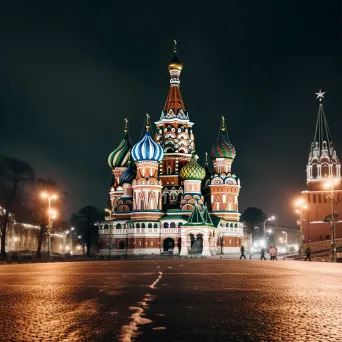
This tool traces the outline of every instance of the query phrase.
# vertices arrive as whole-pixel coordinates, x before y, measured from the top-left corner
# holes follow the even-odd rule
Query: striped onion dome
[[[133,146],[132,151],[132,155],[134,160],[137,161],[155,161],[159,162],[162,160],[163,156],[163,152],[162,147],[153,140],[149,132],[150,131],[146,131],[145,135],[142,140],[141,140],[136,144]]]
[[[192,154],[191,160],[186,165],[181,168],[180,173],[180,177],[185,180],[202,180],[205,178],[206,174],[205,169],[198,164],[197,162],[194,154]]]
[[[127,130],[125,130],[122,137],[121,141],[118,147],[111,153],[110,154],[108,158],[108,163],[111,168],[120,167],[125,167],[127,166],[130,155],[131,145],[129,139]]]
[[[232,159],[235,158],[236,152],[234,146],[230,143],[223,139],[219,139],[216,144],[212,147],[210,155],[212,159],[221,158],[228,158]]]
[[[136,173],[136,168],[133,166],[131,161],[129,161],[128,164],[127,169],[121,174],[120,179],[120,184],[131,184],[134,179],[135,179]]]

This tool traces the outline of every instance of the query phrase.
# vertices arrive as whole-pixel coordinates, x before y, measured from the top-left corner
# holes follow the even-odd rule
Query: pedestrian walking
[[[307,261],[308,258],[311,263],[311,251],[309,247],[307,247],[306,252],[305,262],[306,261]]]
[[[245,249],[243,245],[242,245],[240,249],[241,253],[240,259],[241,261],[242,257],[246,260],[245,251]]]
[[[262,259],[266,260],[265,255],[265,249],[263,246],[261,249],[261,256],[260,260],[264,260]]]
[[[269,248],[270,260],[274,260],[274,251],[275,253],[274,247],[272,244]]]
[[[274,244],[274,260],[278,260],[277,259],[278,250],[276,246]]]

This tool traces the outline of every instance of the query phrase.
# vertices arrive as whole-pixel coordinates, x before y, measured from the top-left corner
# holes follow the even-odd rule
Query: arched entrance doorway
[[[174,249],[174,240],[171,238],[166,238],[165,240],[164,238],[163,244],[163,248],[164,252],[166,252]]]
[[[118,246],[120,250],[126,249],[125,248],[125,241],[121,240],[119,242],[119,246]]]
[[[194,234],[190,234],[191,242],[191,246],[190,253],[199,254],[201,254],[203,250],[203,235],[201,234],[197,234],[195,239]]]

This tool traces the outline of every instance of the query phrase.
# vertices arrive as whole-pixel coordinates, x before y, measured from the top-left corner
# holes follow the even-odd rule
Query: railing
[[[110,255],[94,255],[88,257],[84,255],[67,255],[42,253],[40,258],[37,257],[36,252],[8,252],[6,255],[6,260],[1,262],[9,264],[16,263],[20,264],[23,263],[45,263],[60,262],[93,261],[116,260],[148,260],[181,259],[203,259],[207,257],[198,254],[190,254],[186,256],[175,255],[171,253],[164,252],[160,254],[132,254]]]

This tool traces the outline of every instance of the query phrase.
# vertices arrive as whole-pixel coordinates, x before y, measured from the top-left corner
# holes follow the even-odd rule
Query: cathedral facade
[[[335,238],[342,238],[342,221],[339,213],[342,213],[342,191],[341,164],[339,160],[333,144],[323,105],[323,97],[324,93],[320,92],[316,94],[319,101],[318,113],[314,139],[311,145],[306,171],[307,189],[302,192],[301,211],[300,223],[302,238],[304,244],[314,242],[329,240],[333,239],[332,235],[335,231]],[[331,228],[334,223],[335,229]]]
[[[235,148],[230,142],[225,121],[222,116],[218,138],[211,148],[210,156],[214,170],[209,169],[208,156],[206,152],[205,168],[200,165],[195,150],[195,138],[193,127],[180,92],[180,78],[183,65],[180,61],[175,47],[172,58],[168,66],[170,77],[170,89],[159,120],[152,124],[148,114],[145,120],[145,132],[141,140],[135,144],[131,143],[128,124],[126,118],[121,140],[118,146],[108,157],[108,162],[113,174],[109,194],[108,206],[106,210],[106,221],[99,224],[100,254],[114,255],[127,254],[159,254],[165,252],[182,255],[199,254],[206,256],[238,252],[243,238],[243,224],[239,222],[238,199],[240,188],[240,180],[232,171],[232,166],[236,153]]]

